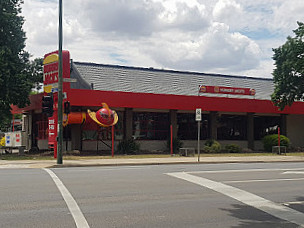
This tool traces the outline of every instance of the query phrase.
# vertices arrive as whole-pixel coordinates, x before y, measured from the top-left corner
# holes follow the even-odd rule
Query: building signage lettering
[[[44,65],[44,67],[43,80],[45,85],[53,83],[58,82],[58,62],[54,62],[56,63],[47,64],[49,65]]]
[[[207,93],[224,94],[241,95],[246,95],[253,96],[255,95],[255,91],[254,89],[246,88],[225,87],[217,86],[209,86],[202,85],[199,89],[199,93]]]

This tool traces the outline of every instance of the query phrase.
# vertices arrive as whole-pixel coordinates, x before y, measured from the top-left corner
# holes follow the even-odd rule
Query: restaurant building
[[[304,102],[295,102],[291,107],[287,107],[281,112],[272,103],[270,97],[274,89],[273,79],[264,78],[237,76],[136,67],[101,64],[78,62],[71,60],[68,50],[63,53],[64,102],[69,101],[71,108],[71,116],[82,113],[83,118],[71,120],[64,129],[64,150],[100,151],[110,150],[112,137],[111,128],[102,128],[85,118],[88,109],[96,112],[104,101],[109,107],[117,112],[119,119],[114,129],[115,146],[123,139],[134,138],[141,146],[141,150],[152,151],[166,151],[166,141],[170,138],[170,126],[172,126],[173,137],[177,137],[183,141],[185,147],[196,147],[197,143],[198,124],[195,119],[195,110],[200,108],[202,112],[201,131],[200,138],[203,142],[208,139],[216,139],[223,145],[233,143],[252,150],[263,150],[261,139],[268,134],[277,133],[279,126],[282,134],[288,136],[293,147],[304,147],[303,133],[304,119]],[[34,147],[41,149],[47,149],[56,139],[50,137],[50,132],[57,132],[57,120],[54,116],[49,118],[42,113],[41,104],[42,97],[47,93],[53,93],[55,101],[54,107],[56,112],[56,101],[58,82],[58,60],[56,52],[45,55],[44,76],[45,94],[30,95],[31,104],[23,109],[13,108],[13,112],[24,112],[24,135],[28,138],[27,149]]]

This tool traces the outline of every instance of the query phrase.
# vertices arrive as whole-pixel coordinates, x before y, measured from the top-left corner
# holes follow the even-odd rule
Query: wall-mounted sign
[[[241,95],[246,95],[253,96],[255,95],[255,91],[254,89],[246,88],[227,87],[217,86],[209,86],[202,85],[199,89],[199,93],[207,93],[224,94]]]

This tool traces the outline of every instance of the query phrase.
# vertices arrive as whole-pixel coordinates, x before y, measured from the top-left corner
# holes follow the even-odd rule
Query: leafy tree
[[[272,95],[272,100],[282,111],[286,105],[291,105],[295,101],[299,101],[304,99],[304,34],[304,23],[300,22],[297,22],[298,28],[292,32],[294,32],[296,37],[287,37],[287,41],[281,46],[275,49],[273,49],[274,53],[273,59],[275,60],[275,68],[273,73],[274,79],[275,89]]]
[[[23,107],[29,103],[28,96],[32,88],[37,82],[37,80],[42,80],[42,73],[40,59],[32,61],[29,60],[30,54],[24,50],[26,37],[22,27],[25,19],[21,16],[20,17],[22,0],[1,0],[0,3],[0,122],[6,120],[10,115],[10,106],[11,104]]]

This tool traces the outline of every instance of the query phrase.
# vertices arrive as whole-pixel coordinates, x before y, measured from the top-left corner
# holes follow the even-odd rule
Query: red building
[[[272,79],[189,72],[99,64],[75,62],[69,59],[69,52],[63,51],[63,69],[65,101],[70,101],[72,114],[68,124],[64,129],[64,148],[68,150],[108,150],[111,143],[111,130],[99,127],[89,121],[84,121],[77,113],[86,113],[88,109],[97,110],[101,107],[101,103],[105,102],[118,113],[119,119],[118,123],[115,127],[115,144],[125,138],[134,138],[140,143],[142,150],[157,151],[162,151],[166,149],[166,142],[170,136],[170,124],[173,128],[173,136],[178,137],[183,141],[185,147],[196,147],[197,139],[197,123],[195,119],[195,108],[201,108],[203,113],[202,117],[201,136],[202,141],[210,138],[217,139],[222,145],[234,143],[238,144],[243,148],[258,150],[263,149],[261,139],[267,134],[276,133],[279,126],[281,133],[289,137],[293,147],[304,146],[302,128],[304,124],[304,102],[296,102],[290,107],[286,107],[284,111],[280,111],[269,100],[274,88]],[[43,94],[30,96],[31,105],[23,109],[15,109],[14,112],[23,112],[26,116],[26,133],[29,137],[28,149],[34,146],[44,149],[48,148],[48,144],[55,139],[50,138],[49,132],[56,131],[56,118],[54,128],[50,130],[50,120],[41,112],[41,101]],[[58,61],[50,57],[53,53],[46,55],[44,68],[45,92],[53,92],[56,100],[57,89]]]

